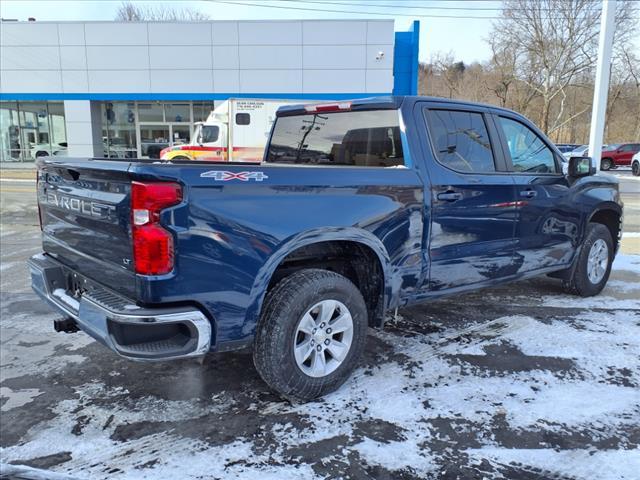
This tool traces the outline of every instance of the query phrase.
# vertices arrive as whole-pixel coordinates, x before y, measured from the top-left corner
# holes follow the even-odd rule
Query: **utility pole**
[[[609,86],[613,40],[615,24],[616,0],[603,0],[602,7],[596,74],[590,131],[589,148],[589,153],[595,163],[597,171],[600,171],[601,156],[604,132],[606,110]]]

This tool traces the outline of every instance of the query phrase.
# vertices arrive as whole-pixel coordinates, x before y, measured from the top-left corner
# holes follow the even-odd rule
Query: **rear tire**
[[[174,157],[170,160],[192,160],[188,157],[183,155],[179,155]]]
[[[608,281],[614,256],[614,246],[611,234],[607,227],[598,223],[589,223],[583,244],[572,276],[569,281],[564,283],[566,290],[570,293],[584,297],[596,295],[600,293]]]
[[[305,269],[294,273],[282,280],[268,293],[257,329],[253,354],[254,363],[259,374],[268,385],[282,396],[291,401],[308,401],[336,390],[347,380],[359,362],[365,346],[368,323],[367,308],[361,293],[353,283],[345,277],[334,272],[317,269]],[[350,315],[350,330],[344,327],[345,318]]]
[[[612,160],[608,158],[605,158],[601,160],[601,170],[606,171],[607,171],[614,167],[614,164]]]
[[[640,162],[636,161],[632,163],[632,174],[635,176],[640,176]]]

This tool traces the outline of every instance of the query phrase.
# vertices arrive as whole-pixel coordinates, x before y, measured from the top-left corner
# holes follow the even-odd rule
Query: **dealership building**
[[[393,94],[416,94],[417,88],[419,23],[415,21],[409,31],[395,32],[393,20],[370,20],[295,21],[129,22],[27,22],[5,21],[1,22],[0,103],[0,161],[28,162],[41,155],[152,157],[161,147],[189,142],[196,122],[203,121],[215,106],[229,98],[258,98],[314,100],[329,100]]]

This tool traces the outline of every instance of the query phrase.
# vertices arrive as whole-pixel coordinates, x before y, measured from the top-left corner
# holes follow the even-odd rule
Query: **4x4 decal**
[[[245,181],[254,180],[260,182],[269,177],[261,171],[248,171],[242,172],[220,171],[209,171],[201,174],[200,177],[208,178],[212,178],[217,181],[225,181],[236,180]]]

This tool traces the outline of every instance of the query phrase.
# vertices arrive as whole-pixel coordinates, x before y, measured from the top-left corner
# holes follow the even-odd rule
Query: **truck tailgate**
[[[135,291],[135,274],[133,264],[130,219],[130,182],[128,173],[129,163],[122,161],[98,160],[42,160],[38,162],[38,200],[43,233],[43,250],[78,273],[105,285],[127,296],[133,296]]]

